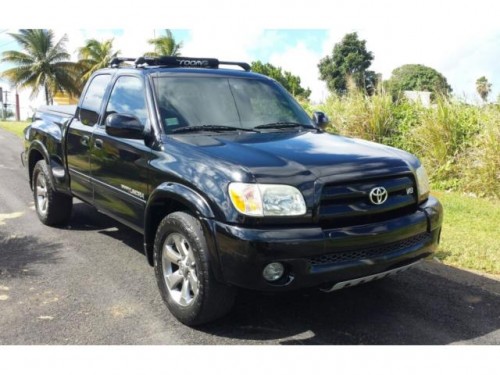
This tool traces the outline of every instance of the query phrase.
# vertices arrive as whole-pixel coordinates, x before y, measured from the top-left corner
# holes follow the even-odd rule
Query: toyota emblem
[[[372,189],[371,190],[369,194],[369,198],[372,203],[376,205],[380,205],[386,202],[387,198],[388,198],[388,194],[387,190],[383,187],[376,187]]]

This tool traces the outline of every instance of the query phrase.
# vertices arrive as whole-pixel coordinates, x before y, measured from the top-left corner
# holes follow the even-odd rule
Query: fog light
[[[284,272],[284,267],[282,263],[276,262],[274,262],[269,264],[264,268],[263,273],[263,277],[268,281],[275,281],[279,279],[283,276]]]

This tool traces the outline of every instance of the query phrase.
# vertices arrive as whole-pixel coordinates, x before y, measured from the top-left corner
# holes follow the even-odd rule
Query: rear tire
[[[158,285],[163,299],[171,313],[181,322],[189,326],[195,326],[210,322],[227,314],[234,304],[235,292],[234,288],[216,281],[211,270],[206,241],[199,221],[186,212],[175,212],[165,217],[161,222],[157,230],[154,247],[154,267]]]
[[[69,221],[72,211],[72,197],[58,192],[55,190],[50,177],[48,167],[44,160],[40,160],[35,165],[32,178],[35,207],[38,217],[43,224],[50,226],[64,225]]]

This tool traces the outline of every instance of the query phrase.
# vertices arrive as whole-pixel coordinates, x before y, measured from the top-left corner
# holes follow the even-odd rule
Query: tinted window
[[[140,120],[142,124],[146,124],[147,118],[147,110],[142,80],[136,77],[126,76],[119,77],[114,86],[106,109],[105,117],[113,113],[118,113],[136,116]]]
[[[277,122],[290,122],[306,124],[311,124],[309,117],[282,87],[272,81],[252,79],[236,79],[224,77],[170,77],[155,78],[155,85],[163,126],[168,131],[180,126],[213,125],[219,125],[250,128],[260,125]]]
[[[80,119],[83,124],[93,126],[98,120],[100,107],[108,84],[111,78],[111,75],[96,75],[92,80],[86,92],[81,105],[80,112]]]

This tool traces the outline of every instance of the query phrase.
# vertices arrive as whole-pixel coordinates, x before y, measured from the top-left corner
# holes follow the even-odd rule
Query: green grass
[[[442,202],[444,209],[444,221],[439,250],[435,256],[444,263],[452,266],[484,272],[500,276],[500,200],[476,198],[457,193],[441,192],[432,192]]]
[[[16,135],[21,138],[23,138],[23,133],[24,127],[25,129],[28,124],[28,122],[24,122],[6,121],[0,121],[0,129],[3,129],[8,131]]]

